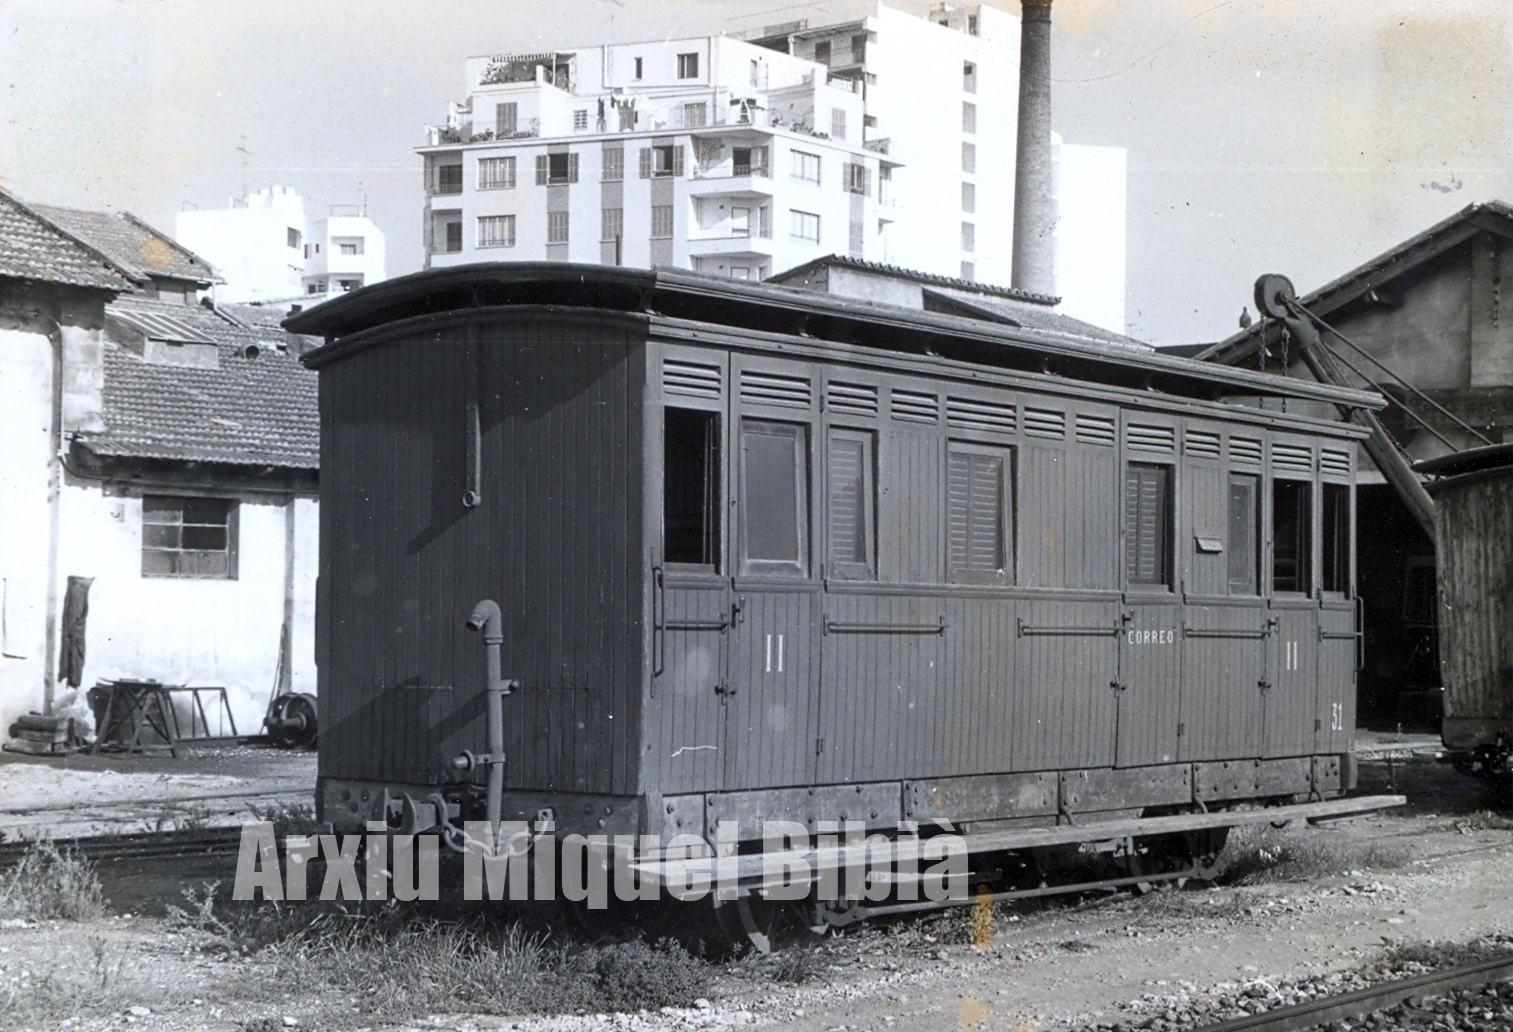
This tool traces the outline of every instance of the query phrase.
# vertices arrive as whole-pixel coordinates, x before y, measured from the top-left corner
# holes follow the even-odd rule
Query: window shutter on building
[[[640,148],[639,153],[639,178],[651,178],[652,156],[650,148]]]
[[[684,169],[685,165],[684,160],[685,148],[680,145],[674,148],[673,155],[673,168],[672,172],[675,177],[680,177],[684,175]]]
[[[571,152],[568,156],[568,183],[576,183],[579,181],[579,155]]]
[[[535,177],[536,185],[546,185],[548,180],[549,159],[547,155],[537,155],[535,159],[536,165],[536,170]]]

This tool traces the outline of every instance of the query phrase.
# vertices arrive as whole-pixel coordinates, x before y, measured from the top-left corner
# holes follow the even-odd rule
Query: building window
[[[340,279],[337,281],[339,287],[342,292],[349,292],[360,288],[362,284],[360,279]]]
[[[643,58],[637,56],[634,60],[634,79],[639,80],[643,78]]]
[[[879,183],[878,200],[880,204],[891,206],[893,202],[892,183],[892,167],[882,166],[879,169]]]
[[[964,182],[961,185],[961,207],[963,212],[968,213],[975,213],[975,184]]]
[[[1322,514],[1321,589],[1327,592],[1348,593],[1350,585],[1350,488],[1346,485],[1325,483],[1322,487]]]
[[[790,210],[791,218],[791,235],[793,239],[818,244],[820,237],[820,218],[818,214],[809,213],[796,210]]]
[[[1253,475],[1231,474],[1229,478],[1229,501],[1227,555],[1227,578],[1229,595],[1258,595],[1258,531],[1260,515],[1259,506],[1259,478]]]
[[[320,292],[319,284],[313,281],[307,284],[307,294],[315,294]]]
[[[967,31],[969,35],[975,36],[979,35],[979,15],[968,15],[967,20]]]
[[[831,60],[831,43],[827,41],[816,42],[814,49],[814,61],[828,67]]]
[[[548,243],[567,243],[569,239],[569,213],[565,211],[548,212]]]
[[[962,261],[960,264],[960,278],[969,282],[975,281],[975,262],[969,261]]]
[[[512,215],[478,217],[478,227],[477,246],[481,248],[490,247],[513,247],[515,243],[515,227],[516,217]]]
[[[863,63],[865,59],[866,46],[868,38],[866,34],[858,34],[852,36],[850,40],[851,55],[853,63]]]
[[[1011,453],[1006,449],[950,441],[947,456],[947,518],[948,572],[952,582],[1001,583],[1007,581],[1010,569],[1008,550],[1008,514],[1012,512]]]
[[[683,114],[683,124],[685,128],[701,128],[707,126],[708,114],[708,107],[706,102],[685,103],[682,108]]]
[[[733,176],[740,176],[757,175],[766,176],[770,174],[767,165],[767,148],[763,146],[747,148],[732,148],[733,161],[732,172]]]
[[[808,465],[807,426],[752,420],[743,420],[741,428],[742,574],[806,575],[808,550]]]
[[[844,163],[843,168],[843,178],[844,188],[851,193],[865,195],[870,195],[870,173],[865,165],[857,163]]]
[[[588,127],[588,113],[586,109],[576,109],[573,114],[573,129],[576,131],[586,130]]]
[[[696,52],[677,55],[677,78],[682,79],[698,78],[699,73],[699,54]]]
[[[704,566],[718,573],[720,521],[720,419],[718,413],[666,408],[664,414],[663,554],[666,563]]]
[[[762,238],[771,238],[772,234],[771,215],[771,210],[768,206],[764,205],[758,209],[758,236]]]
[[[1126,565],[1127,581],[1130,586],[1170,587],[1172,583],[1171,566],[1173,528],[1171,498],[1171,467],[1131,462],[1126,473],[1125,523]]]
[[[616,147],[603,150],[603,181],[618,181],[623,180],[624,170],[624,149]]]
[[[831,138],[838,140],[846,140],[846,111],[842,108],[831,108]]]
[[[977,84],[976,67],[974,63],[970,62],[964,62],[963,69],[963,88],[965,92],[972,93],[977,93]]]
[[[1273,481],[1273,591],[1308,594],[1311,586],[1311,533],[1312,517],[1311,482],[1278,479]]]
[[[574,153],[554,153],[536,156],[536,185],[554,185],[579,182],[579,164],[578,155]]]
[[[967,142],[962,142],[962,172],[970,174],[975,174],[976,170],[976,148],[974,144]]]
[[[518,118],[518,102],[495,103],[496,122],[495,135],[499,138],[509,138],[514,136],[517,130]]]
[[[623,208],[608,208],[602,209],[601,218],[601,240],[605,242],[612,242],[622,238],[624,230]]]
[[[361,251],[359,244],[355,243],[339,243],[340,254],[345,255],[359,255]]]
[[[449,253],[456,253],[462,251],[462,223],[458,221],[447,221],[445,225],[445,251]]]
[[[447,195],[461,194],[463,189],[463,169],[461,164],[446,164],[437,167],[437,193]]]
[[[479,189],[513,189],[516,185],[516,157],[508,157],[484,158],[479,160]]]
[[[733,206],[730,210],[731,236],[749,237],[751,230],[751,210],[749,206]]]
[[[849,255],[855,258],[863,258],[864,246],[864,222],[860,220],[852,220],[849,225],[849,235],[848,239]]]
[[[143,495],[142,501],[142,576],[224,579],[237,579],[237,503],[224,499]]]
[[[791,174],[794,179],[820,184],[820,155],[794,150],[791,154]]]
[[[749,78],[749,85],[754,88],[760,87],[760,66],[758,60],[753,59],[750,61]]]
[[[307,260],[311,255],[310,244],[306,243],[304,246],[303,255]]]
[[[295,228],[291,227],[287,229],[287,247],[298,249],[301,245],[301,231]]]
[[[839,579],[872,579],[875,575],[875,456],[874,434],[866,431],[831,429],[829,433],[827,460],[828,493],[827,502],[829,574]]]
[[[640,178],[660,178],[670,176],[682,176],[684,172],[684,146],[664,145],[648,148],[642,148],[639,154]]]
[[[960,236],[961,250],[972,253],[975,249],[975,224],[968,222],[962,222],[960,226]]]
[[[977,108],[975,104],[970,102],[963,102],[962,109],[962,131],[968,133],[976,133],[976,122]]]
[[[656,238],[667,238],[674,235],[674,205],[653,205],[651,211],[651,237]]]

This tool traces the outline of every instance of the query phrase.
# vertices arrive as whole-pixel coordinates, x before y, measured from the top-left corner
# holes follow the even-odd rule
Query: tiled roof
[[[835,254],[831,254],[789,269],[769,277],[769,281],[786,285],[790,279],[798,277],[811,270],[823,267],[840,267],[869,272],[932,286],[945,287],[972,293],[1019,300],[1040,305],[1052,306],[1060,302],[1060,298],[1011,287],[1007,287],[954,277],[924,272],[884,263]]]
[[[218,279],[209,263],[140,219],[126,212],[112,213],[88,211],[33,203],[31,210],[103,253],[137,279],[152,275],[176,277],[208,284]]]
[[[100,255],[62,233],[9,194],[0,190],[0,277],[18,278],[66,285],[120,291],[132,290],[132,283],[114,268]]]
[[[1008,320],[1022,327],[1074,340],[1089,341],[1151,351],[1151,345],[1061,313],[1043,305],[949,288],[928,288],[926,293],[948,298],[967,309],[977,309],[990,317]]]
[[[119,341],[107,346],[104,358],[103,433],[82,436],[80,442],[99,455],[274,466],[303,469],[318,469],[319,439],[316,374],[304,368],[293,354],[278,348],[287,341],[285,333],[240,325],[203,306],[171,304],[127,295],[107,306],[107,315],[141,314],[167,316],[182,322],[217,344],[218,368],[151,363],[135,351],[135,342]],[[241,351],[253,343],[260,349],[256,358],[245,357]],[[108,331],[116,335],[121,321],[108,319]]]

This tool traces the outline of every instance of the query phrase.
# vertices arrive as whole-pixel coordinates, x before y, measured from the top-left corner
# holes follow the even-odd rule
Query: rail
[[[1117,625],[1095,626],[1039,626],[1029,625],[1020,618],[1017,622],[1017,633],[1018,637],[1041,636],[1117,636],[1123,629]]]
[[[1435,995],[1444,990],[1481,985],[1500,980],[1513,974],[1513,954],[1456,968],[1383,984],[1343,995],[1318,999],[1294,1006],[1233,1019],[1201,1028],[1197,1032],[1294,1032],[1346,1019],[1353,1019],[1398,1004],[1414,995]]]
[[[852,623],[837,622],[826,619],[823,630],[827,634],[891,634],[914,635],[943,635],[948,627],[943,617],[935,624]]]

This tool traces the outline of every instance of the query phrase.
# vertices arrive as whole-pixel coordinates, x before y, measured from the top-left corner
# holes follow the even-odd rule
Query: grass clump
[[[29,920],[65,920],[83,922],[96,920],[104,914],[103,890],[93,864],[76,852],[61,852],[50,840],[32,844],[15,865],[0,878],[0,917]]]
[[[1406,867],[1410,861],[1408,848],[1399,844],[1352,841],[1320,834],[1290,833],[1266,826],[1246,825],[1233,830],[1219,861],[1221,884],[1252,885],[1274,882],[1299,882],[1356,869],[1394,870]]]

